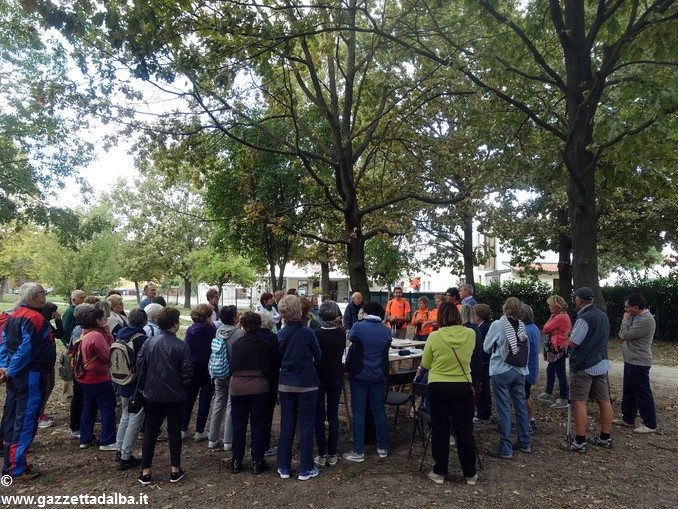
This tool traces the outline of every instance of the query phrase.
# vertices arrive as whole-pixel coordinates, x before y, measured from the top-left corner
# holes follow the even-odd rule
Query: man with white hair
[[[77,289],[72,291],[70,296],[71,302],[67,309],[64,312],[62,316],[62,324],[64,331],[64,342],[65,346],[68,346],[68,342],[74,327],[75,327],[75,323],[73,319],[73,313],[76,306],[83,303],[86,296],[85,292],[79,289]]]
[[[33,441],[37,429],[41,405],[46,395],[47,372],[54,369],[56,357],[56,349],[53,337],[50,333],[50,326],[39,311],[46,303],[46,293],[43,287],[36,283],[25,283],[19,290],[19,306],[5,324],[0,345],[0,381],[7,384],[3,418],[4,442],[4,462],[2,474],[11,476],[14,481],[33,480],[40,474],[28,465],[27,452]]]
[[[474,289],[473,285],[469,284],[462,284],[459,289],[459,294],[462,299],[461,302],[462,305],[466,305],[473,306],[477,304],[477,302],[474,297]]]
[[[343,324],[346,331],[350,331],[352,327],[359,319],[359,314],[363,306],[363,298],[361,292],[355,292],[352,296],[352,302],[347,305],[343,318]]]

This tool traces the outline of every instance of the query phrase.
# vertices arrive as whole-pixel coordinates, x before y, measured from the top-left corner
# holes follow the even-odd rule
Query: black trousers
[[[479,419],[488,420],[492,417],[492,409],[491,388],[489,370],[489,363],[483,363],[482,369],[478,382],[473,384],[476,386],[476,414]]]
[[[245,454],[247,425],[249,419],[251,434],[251,453],[253,462],[263,462],[266,450],[267,442],[270,438],[271,429],[268,420],[270,401],[270,393],[263,393],[254,395],[236,396],[231,395],[231,413],[233,425],[232,459],[242,463]]]
[[[142,450],[142,469],[151,469],[153,457],[158,436],[162,425],[166,417],[170,452],[171,466],[176,467],[181,467],[181,451],[182,447],[181,430],[182,415],[184,407],[184,401],[172,402],[152,402],[146,401],[144,405],[145,417],[145,429]]]
[[[433,469],[434,473],[441,475],[447,475],[448,471],[450,440],[450,425],[453,425],[456,436],[457,451],[463,474],[466,478],[476,475],[476,461],[475,442],[473,434],[473,417],[472,390],[469,382],[433,382],[428,384],[428,390],[430,399],[432,432],[431,449],[435,464]]]
[[[73,383],[73,396],[70,403],[70,431],[79,431],[84,402],[84,397],[81,385],[78,381],[74,380]]]

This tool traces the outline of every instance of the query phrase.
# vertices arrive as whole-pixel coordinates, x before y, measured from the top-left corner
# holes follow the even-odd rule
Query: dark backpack
[[[119,385],[128,385],[136,381],[135,366],[136,358],[133,340],[144,335],[143,333],[136,333],[129,338],[116,340],[110,347],[109,365],[111,378],[112,382]]]
[[[514,352],[511,347],[511,343],[507,340],[505,362],[513,366],[520,367],[526,367],[528,363],[529,351],[529,339],[524,328],[524,324],[520,320],[518,328],[511,326],[517,338],[517,350]],[[507,332],[507,339],[508,337],[508,330]]]
[[[59,371],[60,377],[65,381],[77,380],[83,377],[87,369],[87,365],[82,358],[81,347],[82,340],[87,334],[81,334],[81,336],[73,342],[62,356]],[[96,356],[88,362],[93,362],[96,358]]]

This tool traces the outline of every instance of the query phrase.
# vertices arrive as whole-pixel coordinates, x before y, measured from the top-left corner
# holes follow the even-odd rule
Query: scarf
[[[517,328],[506,315],[502,315],[500,319],[502,325],[510,348],[514,355],[518,353],[518,337],[524,338],[527,337],[523,321],[518,320]]]

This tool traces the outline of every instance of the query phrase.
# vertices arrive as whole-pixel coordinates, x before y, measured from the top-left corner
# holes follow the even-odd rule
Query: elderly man
[[[83,303],[86,296],[85,292],[79,289],[71,291],[71,303],[64,312],[62,318],[62,324],[64,331],[64,343],[67,347],[73,329],[75,325],[73,318],[73,313],[76,306]]]
[[[586,453],[587,403],[589,399],[595,400],[600,410],[600,434],[591,440],[591,444],[606,448],[612,448],[611,429],[613,414],[609,396],[608,375],[610,365],[607,359],[606,347],[609,338],[610,326],[607,315],[602,311],[593,305],[594,295],[590,287],[580,287],[574,294],[575,306],[578,310],[577,319],[571,332],[569,346],[573,349],[570,359],[570,389],[576,436],[574,442],[562,444],[562,449],[582,453]]]
[[[10,475],[15,481],[35,479],[40,474],[28,465],[27,452],[33,441],[37,429],[41,405],[46,395],[47,372],[53,370],[56,358],[56,348],[49,324],[42,315],[41,310],[46,301],[46,293],[43,287],[36,283],[26,283],[19,289],[19,306],[5,324],[0,345],[0,381],[7,384],[3,418],[4,442],[4,458],[3,475]]]
[[[352,300],[347,306],[343,318],[343,325],[347,332],[351,330],[352,326],[358,321],[358,315],[363,306],[363,298],[361,292],[355,292],[352,296]]]
[[[625,311],[618,336],[622,339],[624,363],[622,407],[622,418],[612,421],[616,424],[631,427],[635,426],[636,416],[639,412],[644,423],[633,430],[637,433],[653,433],[657,431],[656,409],[649,380],[649,373],[652,363],[652,355],[651,346],[656,327],[656,323],[654,318],[647,308],[645,299],[641,293],[633,293],[628,296],[624,304]]]
[[[153,299],[157,296],[157,288],[154,282],[149,282],[144,285],[143,290],[145,297],[139,304],[140,309],[145,309],[145,307],[152,303]]]
[[[461,304],[466,305],[473,306],[477,304],[477,302],[474,297],[474,287],[470,284],[463,284],[459,289],[459,294],[461,298]]]

